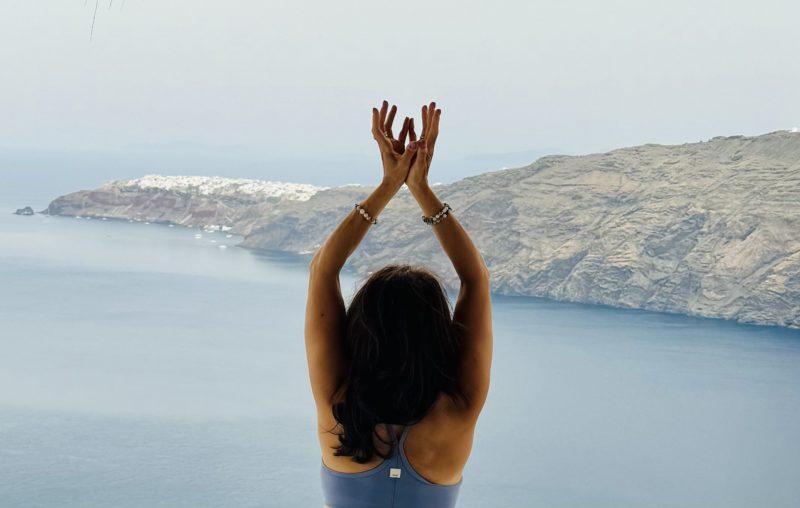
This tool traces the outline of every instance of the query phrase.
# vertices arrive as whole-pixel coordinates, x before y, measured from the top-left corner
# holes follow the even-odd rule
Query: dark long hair
[[[355,294],[347,310],[342,346],[347,363],[345,373],[337,389],[340,402],[333,405],[333,415],[342,428],[334,456],[351,456],[356,463],[367,463],[376,455],[389,458],[375,447],[373,436],[386,443],[377,433],[375,428],[378,423],[407,425],[422,420],[442,393],[461,399],[456,380],[461,337],[460,329],[452,318],[450,302],[439,276],[425,267],[392,263],[372,273]]]

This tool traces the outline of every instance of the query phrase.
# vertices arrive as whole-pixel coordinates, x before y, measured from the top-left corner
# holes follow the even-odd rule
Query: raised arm
[[[454,321],[462,326],[463,350],[459,373],[459,384],[467,400],[466,412],[476,420],[484,404],[489,388],[493,344],[489,271],[481,255],[453,212],[449,213],[443,220],[431,226],[445,253],[451,261],[461,281],[459,293],[454,312]],[[421,139],[417,142],[412,128],[411,132],[412,148],[416,148],[416,157],[405,182],[425,216],[431,216],[442,210],[443,204],[428,184],[428,172],[432,158],[433,149],[438,136],[441,111],[432,103],[422,108],[423,128]]]
[[[310,381],[313,394],[317,408],[319,425],[328,429],[334,425],[331,410],[332,398],[345,367],[341,352],[341,336],[345,315],[345,309],[339,282],[339,274],[348,257],[353,253],[372,225],[353,207],[313,256],[309,266],[309,281],[304,333]],[[391,124],[396,108],[387,114],[388,104],[384,101],[381,110],[373,109],[373,135],[378,142],[383,162],[384,175],[381,182],[360,205],[371,217],[376,218],[403,184],[412,160],[413,153],[397,153],[391,134]],[[399,139],[404,140],[409,122],[407,118]]]

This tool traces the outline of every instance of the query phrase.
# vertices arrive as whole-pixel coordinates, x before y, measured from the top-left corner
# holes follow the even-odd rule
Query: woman
[[[406,118],[398,138],[394,140],[391,128],[397,108],[384,101],[380,110],[373,109],[372,132],[379,146],[383,165],[383,180],[368,198],[357,204],[325,241],[311,261],[305,327],[305,340],[311,386],[317,409],[318,433],[322,453],[321,478],[327,508],[394,507],[437,508],[455,506],[463,470],[471,450],[475,426],[488,393],[492,352],[491,304],[488,269],[475,246],[447,205],[440,201],[428,184],[427,177],[437,136],[441,111],[433,103],[422,108],[423,129],[417,141],[412,119]],[[453,313],[439,278],[423,266],[389,265],[371,273],[345,310],[338,273],[382,210],[405,182],[460,278],[460,289]]]

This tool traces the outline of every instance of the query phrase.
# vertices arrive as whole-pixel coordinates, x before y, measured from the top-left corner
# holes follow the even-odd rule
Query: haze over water
[[[284,255],[261,255],[235,247],[238,238],[161,225],[40,216],[16,217],[6,205],[0,219],[0,505],[34,507],[180,507],[323,506],[319,481],[320,462],[302,335],[307,281],[306,262]],[[534,299],[494,296],[494,363],[490,394],[476,432],[474,449],[464,474],[459,507],[790,507],[800,499],[800,367],[800,331],[735,324],[731,322]],[[348,302],[358,280],[344,273],[341,283]]]

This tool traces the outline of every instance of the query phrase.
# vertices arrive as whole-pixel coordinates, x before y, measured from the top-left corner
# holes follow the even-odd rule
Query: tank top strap
[[[403,438],[403,436],[407,428],[406,426],[401,433],[401,436],[398,440],[398,438],[395,433],[396,432],[389,432],[390,440],[391,444],[395,449],[399,443]]]
[[[392,454],[391,461],[395,466],[401,463],[402,446],[405,436],[408,427],[406,426],[403,430],[399,439],[394,432],[390,432],[391,437],[392,449]]]
[[[398,442],[401,452],[402,452],[403,443],[404,443],[408,432],[411,426],[410,425],[406,425],[401,433],[401,436]]]

